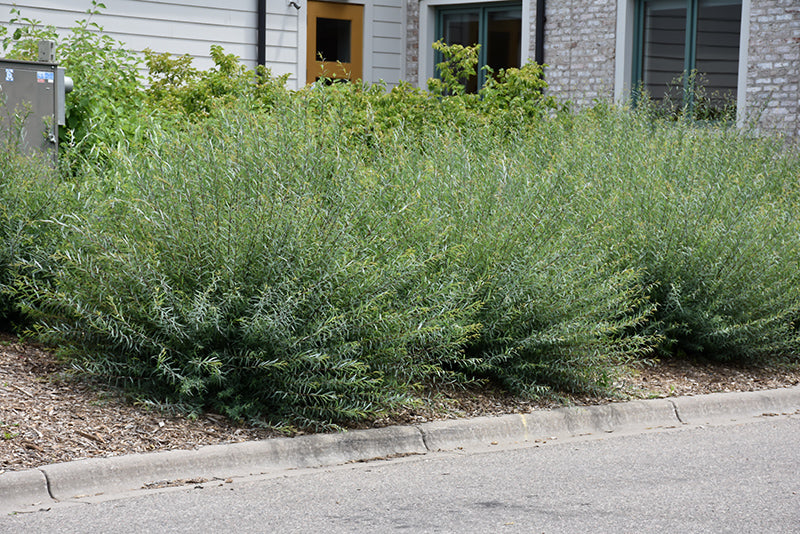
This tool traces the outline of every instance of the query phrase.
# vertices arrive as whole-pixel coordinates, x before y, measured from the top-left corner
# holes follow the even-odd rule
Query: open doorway
[[[363,74],[363,27],[364,5],[316,1],[308,1],[307,64],[307,76],[306,83],[312,83],[321,78],[336,80],[354,80],[361,79]]]

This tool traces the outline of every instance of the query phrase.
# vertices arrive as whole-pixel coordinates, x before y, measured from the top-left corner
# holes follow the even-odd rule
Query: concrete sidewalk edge
[[[208,480],[261,474],[296,468],[336,465],[351,462],[432,452],[518,444],[561,437],[734,420],[743,420],[757,416],[800,412],[800,386],[789,388],[749,392],[719,393],[690,397],[642,400],[591,406],[569,407],[523,414],[428,422],[418,425],[351,431],[339,434],[323,434],[208,446],[195,450],[181,450],[82,460],[44,466],[40,468],[0,473],[0,513],[35,511],[65,500],[102,494],[115,494],[140,489],[152,483],[203,478]]]

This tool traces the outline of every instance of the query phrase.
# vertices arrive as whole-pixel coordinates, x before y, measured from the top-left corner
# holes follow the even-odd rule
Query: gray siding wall
[[[372,24],[372,44],[366,43],[366,51],[372,55],[371,61],[372,69],[371,75],[365,72],[365,77],[369,77],[369,81],[375,83],[382,80],[389,86],[396,85],[400,80],[405,78],[404,69],[405,26],[404,0],[374,0],[372,10],[372,21],[367,21],[366,24]]]
[[[108,35],[122,42],[131,50],[140,52],[146,48],[159,52],[169,52],[175,54],[190,54],[198,58],[196,66],[203,68],[212,65],[209,52],[211,44],[221,44],[227,52],[237,54],[246,64],[255,65],[256,21],[255,2],[250,0],[234,0],[227,2],[224,8],[215,0],[161,1],[139,0],[105,0],[105,9],[91,20],[102,26]],[[91,5],[88,0],[18,0],[13,3],[21,10],[23,16],[39,20],[64,32],[75,25],[75,21],[86,18],[86,11]],[[11,3],[5,2],[0,5],[0,19],[7,23]]]
[[[750,40],[748,48],[747,85],[746,93],[748,118],[756,121],[761,131],[774,131],[800,138],[800,2],[796,0],[752,0],[750,23]]]
[[[288,86],[296,88],[300,80],[305,80],[305,71],[298,76],[297,57],[298,53],[299,25],[300,18],[296,9],[288,5],[288,1],[280,0],[267,0],[266,7],[266,49],[265,58],[267,67],[271,69],[273,75],[280,75],[289,74]],[[256,4],[255,0],[234,0],[234,2],[243,2],[252,6],[253,12],[251,18],[254,25],[252,40],[244,44],[250,51],[250,55],[246,58],[242,55],[243,62],[253,68],[256,63],[256,31],[255,26],[257,22]]]
[[[195,57],[195,67],[205,69],[213,65],[209,52],[211,45],[220,44],[227,53],[238,55],[246,66],[254,67],[256,63],[257,21],[256,0],[230,0],[224,3],[216,0],[104,0],[106,9],[91,19],[105,29],[106,34],[124,43],[127,48],[140,53],[146,48],[178,55],[189,54]],[[372,67],[364,74],[368,82],[385,81],[392,86],[401,79],[403,69],[404,25],[403,0],[367,0],[368,7],[365,14],[372,13],[372,20],[365,19],[366,29],[365,51],[370,60],[364,62]],[[302,17],[300,12],[288,5],[288,0],[267,0],[266,31],[266,63],[275,75],[290,74],[288,86],[297,89],[306,72],[296,75],[303,65],[298,57],[300,46],[306,39],[305,29],[300,27]],[[13,5],[21,10],[22,15],[56,27],[62,33],[74,26],[76,20],[85,19],[90,0],[18,0],[13,3],[7,2],[0,3],[0,21],[7,25]]]

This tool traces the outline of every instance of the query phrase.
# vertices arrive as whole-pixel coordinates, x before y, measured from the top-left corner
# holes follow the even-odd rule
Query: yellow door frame
[[[307,58],[306,62],[307,70],[306,83],[312,83],[321,77],[333,79],[358,80],[363,78],[363,61],[364,5],[356,4],[307,0]],[[317,19],[330,19],[350,21],[350,62],[327,61],[331,58],[319,58],[317,43]]]

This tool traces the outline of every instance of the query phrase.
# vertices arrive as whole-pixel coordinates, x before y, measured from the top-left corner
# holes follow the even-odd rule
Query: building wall
[[[405,76],[404,80],[414,85],[420,85],[419,74],[419,59],[420,49],[423,45],[420,41],[420,7],[419,0],[406,0],[406,22],[405,26],[406,34],[405,61]]]
[[[529,9],[530,16],[527,22],[528,26],[528,30],[530,35],[529,48],[523,56],[524,58],[526,56],[532,60],[535,58],[536,27],[536,8],[537,0],[522,0],[523,4],[527,2]],[[522,24],[526,24],[525,20]]]
[[[228,3],[229,7],[221,8],[221,3],[210,0],[189,0],[181,3],[175,2],[144,0],[104,0],[105,7],[99,15],[92,16],[90,20],[100,25],[109,36],[124,43],[131,50],[140,52],[146,48],[159,52],[168,52],[176,54],[190,54],[198,58],[197,67],[206,67],[212,64],[209,53],[211,44],[220,44],[229,52],[241,57],[246,64],[255,65],[256,20],[255,1],[235,0]],[[76,25],[75,21],[87,18],[86,12],[91,6],[90,0],[16,0],[12,3],[21,11],[22,16],[42,21],[46,25],[53,25],[63,34]],[[7,23],[12,2],[2,2],[0,6],[0,21]]]
[[[229,53],[236,54],[247,67],[255,67],[257,55],[257,0],[230,0],[224,3],[214,0],[103,0],[106,8],[91,19],[104,29],[104,33],[121,42],[130,50],[141,52],[146,48],[178,55],[189,54],[195,58],[194,67],[205,69],[214,65],[209,54],[211,45],[219,44]],[[384,80],[390,85],[396,84],[402,76],[404,39],[403,12],[404,0],[365,0],[365,80],[372,83]],[[297,89],[305,78],[305,0],[298,0],[300,11],[290,6],[288,0],[267,0],[266,29],[266,63],[275,75],[289,74],[288,87]],[[90,0],[18,0],[0,3],[0,23],[7,24],[10,18],[10,9],[15,6],[22,12],[22,16],[42,21],[45,25],[53,25],[63,34],[76,25],[74,21],[86,18],[86,11],[91,5]]]
[[[613,99],[616,43],[616,0],[548,0],[546,4],[546,16],[544,44],[544,63],[548,65],[545,71],[545,78],[549,85],[549,92],[562,102],[568,100],[579,106],[590,105],[594,99]],[[531,13],[535,22],[535,2]]]
[[[372,25],[372,44],[366,43],[366,53],[372,54],[371,61],[372,69],[369,81],[374,83],[382,80],[389,86],[396,85],[401,79],[405,79],[404,51],[406,39],[404,22],[406,17],[404,0],[374,0],[372,10],[372,22],[366,22]]]
[[[796,0],[752,0],[751,8],[746,99],[747,103],[747,118],[755,121],[761,131],[775,131],[800,138],[800,3]]]
[[[305,72],[298,74],[298,57],[299,51],[298,44],[301,32],[300,27],[301,22],[298,10],[291,6],[284,0],[266,0],[266,40],[265,63],[275,76],[289,74],[287,85],[293,88],[304,82]],[[249,51],[247,56],[238,54],[246,65],[251,68],[256,66],[257,40],[256,29],[257,21],[256,2],[251,0],[235,0],[228,5],[245,4],[254,8],[251,17],[254,28],[250,35],[251,39],[246,41],[242,45]],[[210,3],[225,4],[211,0]],[[222,45],[229,51],[226,45]]]
[[[256,0],[232,0],[224,5],[215,0],[105,0],[106,9],[92,19],[105,29],[106,33],[136,52],[148,47],[157,52],[193,55],[198,69],[212,66],[209,51],[211,44],[220,44],[228,52],[238,56],[251,68],[256,63]],[[561,101],[570,100],[577,106],[590,105],[596,99],[613,99],[614,91],[617,19],[617,4],[626,0],[547,0],[544,58],[549,91]],[[746,82],[746,113],[765,131],[777,131],[800,137],[800,2],[796,0],[751,0]],[[420,0],[365,0],[365,81],[372,82],[383,80],[391,87],[403,79],[423,86],[426,80],[419,75],[420,55],[431,44],[420,40]],[[267,0],[267,63],[275,75],[290,74],[289,87],[297,88],[304,77],[305,10],[295,10],[286,0]],[[21,10],[23,16],[41,21],[64,32],[85,16],[90,0],[18,0],[0,3],[0,23],[7,23],[13,5]],[[530,57],[534,56],[536,0],[524,0],[530,4]]]
[[[545,77],[550,85],[550,93],[562,100],[571,100],[578,105],[589,104],[596,98],[612,99],[613,95],[615,60],[616,0],[547,0],[544,59],[548,66]],[[406,26],[407,36],[405,56],[405,79],[415,85],[424,86],[426,80],[419,76],[419,57],[432,43],[420,42],[420,0],[407,0],[406,11]],[[536,0],[522,0],[528,3],[530,16],[527,22],[531,38],[527,56],[533,58],[535,54],[535,36]]]

